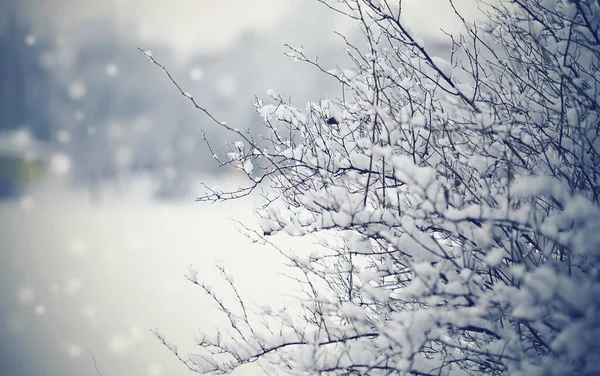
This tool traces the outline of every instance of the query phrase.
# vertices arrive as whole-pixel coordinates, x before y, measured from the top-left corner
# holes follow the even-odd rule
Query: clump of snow
[[[446,77],[451,78],[452,76],[452,67],[450,63],[444,59],[437,57],[432,57],[432,60],[435,65]]]
[[[505,254],[503,249],[499,248],[494,248],[487,254],[485,258],[485,262],[491,267],[495,267],[499,265],[502,261],[504,257]]]
[[[253,165],[251,160],[249,158],[244,164],[243,168],[246,173],[246,174],[251,175],[251,174],[253,170]]]
[[[194,268],[190,265],[187,275],[186,275],[189,280],[197,284],[198,270]]]
[[[278,95],[276,91],[272,89],[268,89],[266,93],[267,96],[275,100],[279,99],[278,98]]]

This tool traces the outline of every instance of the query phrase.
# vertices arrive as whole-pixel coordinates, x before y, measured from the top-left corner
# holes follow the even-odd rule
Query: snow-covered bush
[[[367,48],[347,43],[346,51],[354,65],[334,70],[319,65],[302,50],[291,48],[290,57],[313,65],[342,85],[340,99],[309,103],[303,111],[271,91],[255,104],[269,131],[258,138],[216,121],[241,137],[221,163],[230,164],[248,174],[249,186],[230,192],[208,190],[200,201],[221,201],[245,196],[262,185],[269,185],[264,206],[259,212],[263,241],[278,231],[298,236],[325,232],[332,241],[318,253],[287,256],[303,280],[299,282],[306,293],[293,310],[252,313],[240,295],[229,305],[207,288],[232,325],[218,335],[198,338],[199,352],[180,359],[198,373],[228,373],[240,365],[262,359],[292,374],[392,375],[600,375],[600,3],[594,0],[498,0],[479,4],[487,19],[479,24],[462,18],[464,33],[451,36],[452,52],[447,60],[432,56],[403,23],[398,1],[322,0],[362,24]]]

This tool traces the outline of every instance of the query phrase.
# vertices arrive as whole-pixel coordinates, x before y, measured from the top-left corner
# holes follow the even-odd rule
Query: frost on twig
[[[341,99],[313,101],[300,108],[273,91],[253,103],[267,130],[254,137],[222,123],[191,99],[195,106],[238,137],[222,158],[209,147],[218,164],[228,164],[245,173],[251,184],[229,192],[207,186],[199,201],[219,201],[241,198],[265,186],[262,205],[257,211],[261,231],[247,231],[252,241],[272,246],[284,255],[301,292],[294,306],[282,308],[249,305],[222,266],[218,266],[232,296],[229,300],[199,278],[187,277],[212,299],[217,309],[228,319],[229,327],[197,335],[198,351],[185,358],[174,352],[193,372],[225,374],[244,364],[261,361],[293,374],[378,375],[599,375],[600,331],[600,136],[600,37],[597,30],[600,8],[597,2],[577,0],[521,1],[506,0],[481,4],[488,20],[474,24],[463,17],[455,3],[449,1],[464,26],[462,34],[448,35],[451,51],[449,59],[436,58],[403,22],[401,2],[360,0],[321,1],[333,11],[344,14],[362,26],[365,46],[357,46],[342,37],[351,67],[325,67],[302,49],[289,47],[288,55],[341,84]],[[277,248],[270,239],[279,232],[294,236],[325,235],[321,246],[295,253]]]

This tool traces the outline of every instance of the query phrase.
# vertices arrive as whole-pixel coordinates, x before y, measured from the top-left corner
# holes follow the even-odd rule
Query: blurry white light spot
[[[178,144],[179,150],[186,153],[191,151],[194,149],[196,142],[194,138],[192,137],[184,137],[179,140]]]
[[[146,116],[142,116],[137,119],[136,120],[134,126],[134,130],[139,133],[146,133],[150,130],[152,129],[152,122],[150,118]]]
[[[71,159],[65,154],[60,152],[55,154],[51,158],[50,163],[50,167],[53,172],[58,175],[65,175],[70,171],[71,167]]]
[[[219,94],[225,97],[231,97],[234,93],[236,89],[236,83],[234,78],[230,76],[226,76],[219,79],[216,84],[216,88]]]
[[[42,54],[41,54],[39,59],[40,61],[41,66],[45,68],[50,68],[54,65],[55,61],[54,57],[50,52],[46,52]]]
[[[31,150],[28,150],[25,154],[25,159],[30,162],[34,161],[38,159],[37,153]]]
[[[166,295],[173,295],[177,293],[180,289],[180,287],[179,283],[171,280],[168,280],[163,283],[162,288],[162,292]]]
[[[81,308],[82,315],[87,318],[90,319],[94,318],[96,315],[96,310],[93,306],[89,306],[89,305]]]
[[[94,126],[90,126],[87,128],[87,132],[89,136],[94,136],[96,133],[96,128]]]
[[[20,205],[22,209],[27,210],[32,208],[34,203],[33,198],[29,196],[24,196],[26,197],[22,197],[20,201]]]
[[[162,367],[157,363],[151,363],[148,367],[148,371],[149,375],[153,376],[157,376],[161,375],[162,371]]]
[[[67,347],[67,352],[70,358],[77,358],[81,356],[82,352],[82,350],[80,346],[76,344],[72,344]]]
[[[123,134],[123,128],[120,124],[114,123],[112,124],[110,124],[108,128],[108,133],[110,137],[115,138],[120,138]]]
[[[136,340],[138,340],[142,339],[143,335],[143,333],[141,329],[139,327],[135,326],[131,326],[130,329],[131,336]]]
[[[71,135],[69,131],[65,130],[60,130],[57,134],[57,138],[60,143],[63,144],[69,143],[71,139]]]
[[[35,314],[39,316],[43,316],[46,312],[46,308],[45,306],[40,304],[35,307]]]
[[[115,64],[111,63],[106,66],[106,70],[105,70],[107,75],[113,77],[117,75],[118,73],[118,68]]]
[[[26,323],[23,316],[21,315],[15,315],[11,317],[10,317],[7,323],[7,328],[11,333],[15,334],[19,334],[23,332],[26,328]]]
[[[25,37],[25,41],[26,45],[31,46],[35,45],[37,41],[37,38],[33,35],[30,34]]]
[[[165,177],[170,180],[174,179],[176,177],[177,173],[176,169],[174,167],[170,166],[166,168],[165,173]]]
[[[64,288],[65,293],[69,295],[73,295],[77,293],[81,288],[82,284],[81,280],[75,277],[71,277],[67,282],[65,285],[65,290]]]
[[[80,239],[74,239],[70,242],[69,249],[69,250],[73,256],[82,256],[86,253],[88,249],[88,245],[87,244],[84,240]]]
[[[107,251],[105,255],[104,254],[104,259],[106,263],[111,263],[115,261],[116,259],[116,254],[112,251]]]
[[[130,339],[125,336],[121,335],[114,335],[109,341],[109,349],[113,352],[118,354],[122,354],[126,352],[130,347],[131,343]]]
[[[68,93],[70,97],[74,100],[80,100],[85,96],[86,92],[86,88],[85,84],[81,81],[74,81],[69,85],[68,89]]]
[[[163,162],[168,162],[172,160],[173,158],[173,150],[172,150],[168,148],[163,148],[159,150],[159,159]]]
[[[202,69],[198,67],[195,67],[190,70],[190,78],[195,81],[199,81],[203,78],[204,74],[203,70]]]
[[[14,140],[15,144],[19,147],[25,147],[31,144],[31,135],[28,129],[21,129],[14,134]]]
[[[26,305],[32,302],[35,296],[34,292],[31,288],[27,287],[20,287],[17,291],[17,297],[20,303]]]
[[[65,35],[58,35],[55,40],[56,45],[60,46],[64,46],[68,44],[69,42]]]
[[[130,235],[127,239],[127,245],[129,246],[129,250],[135,251],[139,251],[144,249],[146,245],[146,243],[142,237],[138,235],[134,234]]]
[[[116,160],[119,165],[123,167],[129,166],[133,160],[133,152],[130,148],[126,147],[119,147],[116,153]]]
[[[77,111],[74,115],[75,120],[79,121],[83,121],[85,118],[85,114],[81,111]]]

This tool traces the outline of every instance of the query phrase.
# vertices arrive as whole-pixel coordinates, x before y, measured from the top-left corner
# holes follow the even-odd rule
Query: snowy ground
[[[194,328],[210,330],[224,323],[211,302],[184,277],[191,263],[199,272],[199,280],[212,281],[217,288],[221,283],[214,267],[215,261],[222,261],[247,295],[257,302],[272,302],[283,299],[282,291],[290,284],[280,276],[282,257],[268,246],[251,245],[248,239],[237,231],[230,217],[254,225],[250,202],[221,204],[195,204],[192,199],[174,203],[159,203],[148,198],[144,183],[123,196],[107,194],[101,203],[93,203],[82,193],[57,188],[47,189],[19,201],[3,203],[0,207],[0,362],[0,369],[13,369],[15,375],[78,375],[95,374],[91,350],[102,375],[184,375],[189,373],[149,330],[157,328],[184,349],[192,349]],[[259,375],[259,371],[251,367],[238,374]]]

